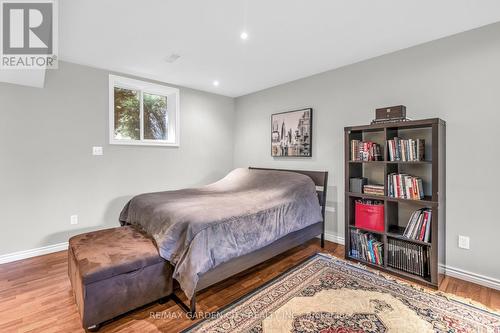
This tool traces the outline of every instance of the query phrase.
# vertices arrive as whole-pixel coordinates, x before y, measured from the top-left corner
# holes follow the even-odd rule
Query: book
[[[402,174],[392,173],[387,176],[387,185],[388,189],[387,192],[389,197],[406,199],[417,200],[422,200],[424,197],[423,180],[419,177],[413,176],[406,174]]]
[[[424,215],[422,224],[418,233],[417,231],[418,237],[418,239],[422,241],[425,239],[425,233],[427,228],[428,218],[428,212],[426,211],[424,211],[423,214]]]
[[[351,140],[351,144],[350,159],[352,161],[379,161],[383,160],[381,146],[378,144],[371,141]]]
[[[391,140],[387,140],[388,153],[390,161],[425,161],[425,139],[404,139],[396,137]]]
[[[432,211],[430,210],[427,211],[428,215],[428,221],[426,227],[425,233],[424,234],[423,241],[428,243],[429,242],[430,242],[430,229],[432,218]]]
[[[379,265],[383,265],[383,243],[376,238],[373,234],[369,233],[363,232],[357,229],[352,229],[350,233],[350,257],[356,258],[375,264]]]
[[[384,185],[383,185],[368,184],[363,186],[363,193],[368,194],[375,195],[379,195],[384,196],[385,194],[385,190]]]
[[[423,208],[413,212],[410,217],[407,225],[403,233],[403,236],[410,239],[428,242],[430,241],[430,237],[432,218],[432,209],[428,208]]]
[[[412,233],[419,218],[421,211],[419,210],[415,211],[411,214],[411,215],[408,223],[403,234],[403,236],[407,237],[409,238]]]

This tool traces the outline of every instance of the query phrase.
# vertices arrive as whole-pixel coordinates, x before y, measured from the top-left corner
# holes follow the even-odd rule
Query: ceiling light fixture
[[[213,80],[213,85],[217,87],[218,85],[219,87],[219,81],[215,80],[214,82]]]
[[[248,36],[247,32],[243,31],[240,35],[240,37],[242,40],[246,40],[248,37]]]

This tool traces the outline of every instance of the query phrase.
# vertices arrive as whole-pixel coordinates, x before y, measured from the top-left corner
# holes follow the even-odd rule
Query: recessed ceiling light
[[[242,40],[246,40],[248,37],[248,36],[247,32],[243,31],[240,35],[240,37]]]
[[[219,81],[215,80],[214,82],[213,80],[213,85],[217,87],[218,85],[219,87]]]

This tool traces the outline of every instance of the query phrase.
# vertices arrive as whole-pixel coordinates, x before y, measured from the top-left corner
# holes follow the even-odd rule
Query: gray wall
[[[327,227],[330,234],[343,236],[344,211],[343,186],[343,126],[368,124],[373,118],[375,107],[403,104],[408,107],[409,116],[415,119],[439,117],[447,121],[447,265],[495,278],[500,280],[500,266],[492,255],[498,256],[499,217],[496,208],[498,204],[498,177],[500,161],[498,142],[500,135],[500,23],[482,28],[296,81],[238,98],[236,104],[234,166],[254,166],[327,170],[330,174],[329,202],[337,211],[328,214]],[[270,155],[270,114],[309,106],[314,108],[313,157],[308,159],[273,159]],[[457,248],[458,234],[472,237],[469,251]]]
[[[44,89],[32,88],[0,83],[0,208],[0,255],[68,241],[70,235],[93,229],[117,226],[119,212],[128,199],[137,193],[172,189],[208,183],[221,177],[232,168],[232,148],[234,99],[189,89],[181,88],[181,144],[179,148],[162,147],[112,146],[108,144],[108,71],[62,62],[58,70],[48,70]],[[104,156],[91,156],[91,146],[104,146]],[[71,214],[79,214],[79,225],[70,225]]]
[[[44,90],[0,83],[0,244],[0,255],[67,241],[69,236],[84,231],[117,225],[118,213],[127,200],[136,193],[200,185],[218,179],[233,167],[260,166],[328,170],[330,174],[329,205],[337,210],[327,214],[329,234],[343,236],[343,126],[369,123],[376,107],[405,103],[412,118],[441,117],[447,121],[447,265],[500,279],[500,267],[487,257],[499,253],[496,238],[500,233],[500,223],[495,210],[498,194],[497,176],[500,160],[497,145],[500,117],[500,23],[490,26],[289,83],[236,99],[236,106],[233,99],[181,87],[181,148],[117,146],[108,146],[108,71],[62,62],[59,70],[48,71]],[[309,106],[314,108],[314,132],[313,157],[309,159],[274,159],[270,157],[270,113]],[[457,249],[458,234],[471,236],[471,251]],[[90,148],[95,145],[104,146],[104,156],[92,157]],[[81,219],[78,225],[70,225],[69,216],[77,213]]]

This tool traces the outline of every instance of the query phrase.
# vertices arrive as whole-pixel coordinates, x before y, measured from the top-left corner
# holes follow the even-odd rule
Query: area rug
[[[500,333],[500,314],[448,297],[443,294],[427,291],[399,281],[352,263],[327,255],[319,254],[314,256],[250,294],[235,302],[209,318],[202,320],[184,332],[203,332],[234,333],[242,332],[259,333],[275,333],[279,332],[310,333],[314,332],[327,333],[396,332],[446,332],[450,333],[473,332],[489,332]]]

